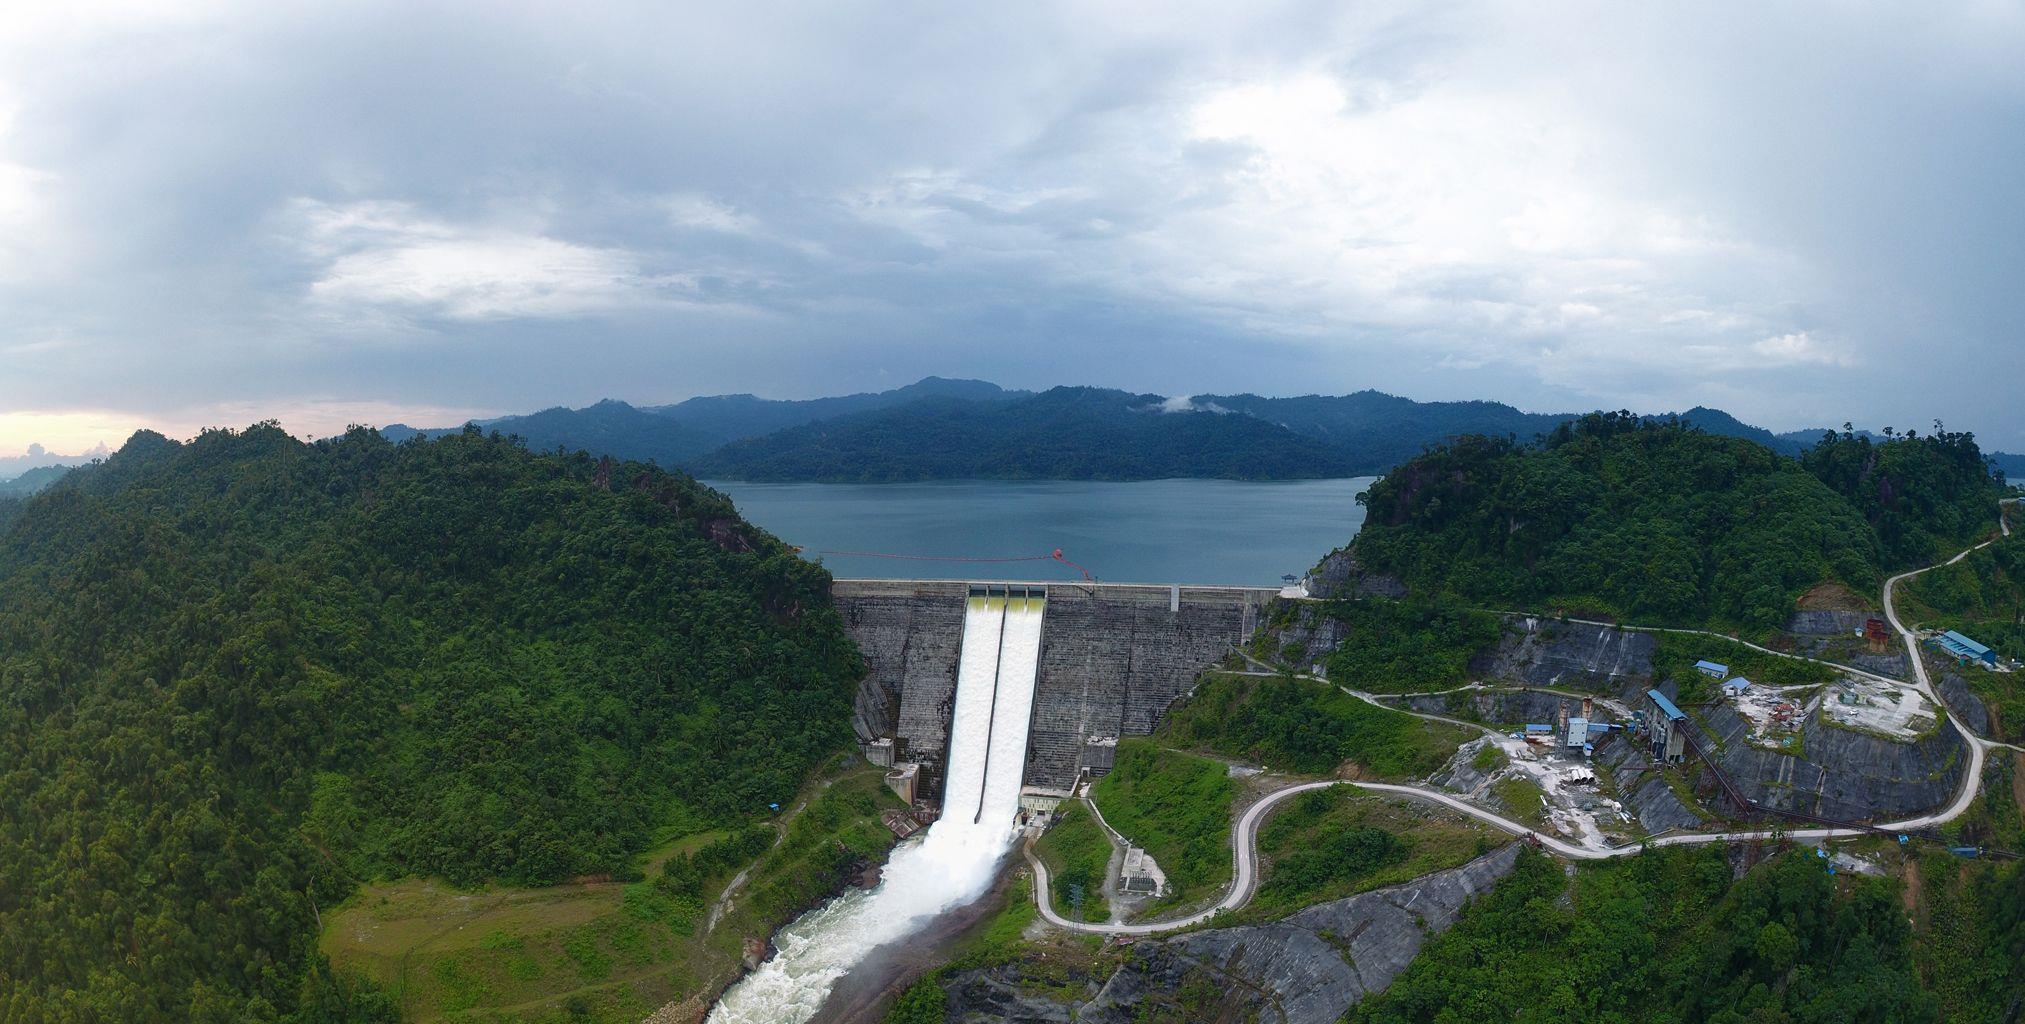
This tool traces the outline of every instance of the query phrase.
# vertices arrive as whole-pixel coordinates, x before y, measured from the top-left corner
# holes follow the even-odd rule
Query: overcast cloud
[[[1721,407],[1778,430],[1840,422],[1973,428],[1993,446],[2025,450],[2025,8],[2014,2],[1908,6],[1399,3],[598,5],[210,3],[181,1],[0,9],[0,456],[38,442],[75,451],[146,424],[177,434],[269,417],[319,435],[351,422],[436,422],[614,397],[645,403],[732,390],[790,398],[892,386],[929,373],[985,377],[1013,387],[1090,382],[1162,393],[1388,390],[1418,398],[1494,398],[1532,409]]]

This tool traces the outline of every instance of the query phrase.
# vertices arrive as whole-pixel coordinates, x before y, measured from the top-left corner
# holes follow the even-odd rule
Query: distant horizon
[[[617,401],[638,409],[670,406],[694,399],[750,396],[766,401],[799,402],[894,390],[933,379],[982,382],[1010,391],[1042,392],[1062,387],[1087,387],[1122,391],[1137,395],[1159,395],[1157,391],[1101,384],[1075,383],[1011,386],[983,377],[952,373],[932,373],[875,392],[845,391],[779,397],[752,391],[698,393],[676,398],[633,400],[609,394],[578,404],[555,402],[524,409],[478,412],[453,421],[413,421],[400,417],[370,422],[352,421],[303,429],[293,425],[287,415],[262,415],[249,409],[249,418],[239,422],[207,422],[197,425],[165,426],[160,423],[138,423],[115,436],[100,435],[82,445],[73,456],[39,439],[26,439],[13,446],[4,445],[5,434],[0,432],[0,473],[20,472],[9,465],[35,457],[28,450],[40,445],[44,456],[58,462],[41,462],[34,465],[60,464],[61,460],[89,461],[97,447],[115,451],[138,430],[150,430],[183,442],[210,428],[236,430],[273,419],[294,437],[310,440],[336,436],[353,426],[380,428],[397,425],[426,430],[449,429],[469,423],[528,415],[553,409],[581,410],[605,401]],[[1334,397],[1371,392],[1424,404],[1482,402],[1503,405],[1528,414],[1578,416],[1591,412],[1622,409],[1644,416],[1680,415],[1699,407],[1723,412],[1750,426],[1762,428],[1776,435],[1819,429],[1840,430],[1842,424],[1805,422],[1789,427],[1754,421],[1722,406],[1700,403],[1667,410],[1636,409],[1621,405],[1601,405],[1585,409],[1527,407],[1516,402],[1488,396],[1460,398],[1422,398],[1375,387],[1361,387],[1339,392],[1311,391],[1279,394],[1257,391],[1203,389],[1175,395],[1160,395],[1168,400],[1210,395],[1226,396],[1247,393],[1269,398]],[[2011,447],[1992,442],[1981,430],[1949,423],[1949,427],[1974,433],[1985,452],[2025,450],[2025,442]],[[1860,431],[1880,432],[1886,427],[1924,431],[1931,429],[1931,418],[1923,425],[1882,424],[1867,426],[1845,419]],[[8,414],[0,413],[0,431],[5,429]]]
[[[1193,391],[1339,394],[1365,387],[1429,401],[1494,397],[1519,409],[1718,409],[1779,431],[1847,421],[1968,424],[1995,448],[2025,451],[2025,288],[2025,10],[1987,1],[1861,10],[1765,4],[1541,6],[1495,1],[1217,4],[899,7],[850,1],[781,13],[757,5],[588,5],[559,24],[541,6],[369,1],[322,7],[151,2],[0,6],[0,451],[83,449],[145,425],[172,435],[272,418],[311,436],[359,423],[453,423],[631,392],[647,404],[731,391],[787,397],[879,391],[948,368],[1017,388],[1076,378],[1169,396]]]

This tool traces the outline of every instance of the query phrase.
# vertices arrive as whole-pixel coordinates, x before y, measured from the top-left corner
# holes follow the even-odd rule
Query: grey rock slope
[[[1972,690],[1964,677],[1951,671],[1942,675],[1938,687],[1938,693],[1951,710],[1974,732],[1984,735],[1990,734],[1990,721],[1987,706]]]
[[[1638,743],[1628,739],[1621,733],[1611,733],[1596,748],[1596,762],[1611,771],[1619,800],[1648,833],[1658,833],[1673,829],[1695,829],[1705,823],[1704,817],[1681,800],[1662,772],[1650,769],[1648,756]]]
[[[1508,616],[1498,645],[1473,657],[1468,668],[1476,678],[1505,680],[1532,686],[1556,686],[1605,692],[1617,690],[1628,679],[1651,677],[1656,638],[1651,634],[1605,626],[1591,626],[1530,617]]]
[[[1900,742],[1825,723],[1818,712],[1807,719],[1800,732],[1801,756],[1758,747],[1747,740],[1749,724],[1727,705],[1718,705],[1701,710],[1705,730],[1719,741],[1721,766],[1748,798],[1769,806],[1844,820],[1888,819],[1920,813],[1945,804],[1958,791],[1967,762],[1964,740],[1951,724],[1943,721],[1935,732],[1911,742]]]
[[[1430,937],[1448,929],[1468,902],[1511,872],[1520,852],[1518,844],[1510,844],[1460,867],[1428,875],[1414,882],[1314,906],[1270,924],[1213,929],[1140,945],[1130,963],[1116,972],[1074,1018],[1096,1024],[1130,1024],[1142,999],[1174,992],[1188,983],[1208,979],[1234,1007],[1245,1007],[1260,1024],[1331,1024],[1366,994],[1383,990],[1406,967]]]

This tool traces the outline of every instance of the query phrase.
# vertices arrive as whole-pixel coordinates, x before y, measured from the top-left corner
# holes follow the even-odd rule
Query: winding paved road
[[[1234,878],[1226,897],[1216,905],[1179,919],[1140,923],[1090,923],[1065,920],[1053,909],[1046,866],[1032,851],[1030,841],[1022,850],[1035,875],[1034,895],[1040,915],[1055,926],[1079,932],[1126,936],[1161,934],[1200,925],[1220,913],[1241,908],[1250,901],[1258,885],[1256,834],[1266,815],[1281,802],[1301,793],[1338,785],[1350,785],[1371,792],[1399,796],[1455,810],[1518,837],[1528,837],[1556,853],[1572,859],[1597,860],[1632,855],[1649,846],[1697,845],[1716,842],[1773,838],[1830,839],[1870,834],[1863,830],[1835,828],[1742,830],[1716,833],[1682,833],[1658,837],[1639,844],[1600,850],[1576,845],[1528,827],[1442,791],[1418,786],[1339,780],[1326,780],[1295,785],[1273,792],[1247,808],[1232,831]],[[1944,810],[1876,826],[1887,831],[1911,830],[1942,824],[1963,814],[1978,796],[1987,749],[2001,745],[1977,735],[1958,719],[1933,689],[1912,632],[1897,618],[1892,595],[1897,583],[1937,567],[1930,566],[1891,577],[1883,587],[1883,604],[1887,620],[1905,643],[1915,672],[1915,687],[1940,707],[1965,740],[1972,755],[1961,793]],[[1966,549],[1941,565],[1951,565],[1993,541],[1986,541]],[[2011,532],[2000,507],[2000,528],[2006,537]],[[1369,696],[1345,689],[1368,702]]]

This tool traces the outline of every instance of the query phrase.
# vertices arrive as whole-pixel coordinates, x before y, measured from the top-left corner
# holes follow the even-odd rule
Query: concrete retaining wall
[[[1191,688],[1198,673],[1224,658],[1232,645],[1248,640],[1272,591],[1181,587],[1178,610],[1170,587],[1062,585],[1050,587],[1026,778],[1027,785],[1067,790],[1076,780],[1088,738],[1151,734],[1169,705]],[[1100,771],[1110,766],[1090,764]]]
[[[1092,738],[1150,734],[1170,704],[1190,689],[1197,675],[1251,635],[1274,591],[1259,589],[1083,584],[1049,584],[1026,774],[1027,785],[1069,789],[1083,767],[1108,770],[1108,748],[1088,743]],[[861,650],[870,671],[858,690],[854,724],[862,740],[893,737],[895,759],[922,764],[917,790],[926,799],[939,799],[961,648],[967,581],[837,580],[831,591],[846,627]]]
[[[922,766],[916,781],[917,795],[939,800],[963,633],[967,584],[959,582],[838,581],[833,582],[832,598],[869,668],[858,694],[853,722],[861,740],[892,737],[896,762],[915,762]]]

